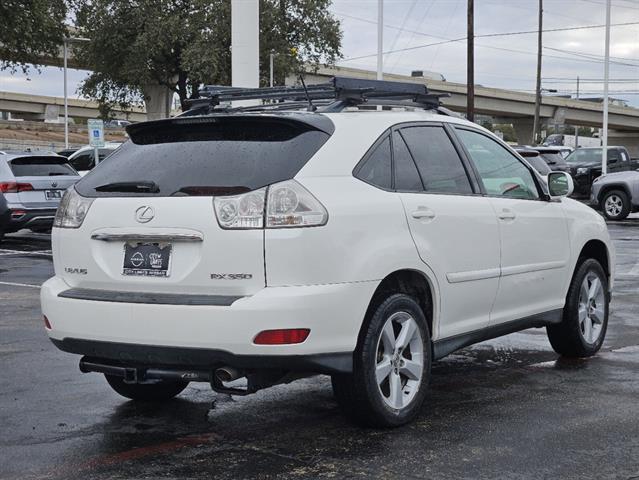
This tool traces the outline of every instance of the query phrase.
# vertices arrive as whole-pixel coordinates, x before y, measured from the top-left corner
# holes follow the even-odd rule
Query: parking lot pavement
[[[601,353],[592,359],[573,361],[561,359],[551,350],[543,329],[530,330],[459,351],[434,365],[430,392],[420,417],[413,424],[394,430],[361,429],[349,424],[339,412],[332,397],[329,378],[321,376],[265,390],[253,396],[232,398],[214,393],[204,384],[193,384],[174,401],[163,405],[135,405],[114,394],[100,375],[79,373],[77,357],[57,351],[46,338],[39,309],[38,286],[53,273],[48,235],[15,234],[0,245],[0,432],[0,478],[80,478],[367,478],[639,478],[639,218],[609,225],[617,250],[617,274],[607,339]]]

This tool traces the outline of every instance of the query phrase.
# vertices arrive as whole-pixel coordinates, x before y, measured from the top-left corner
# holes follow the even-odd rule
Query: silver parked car
[[[624,220],[630,213],[639,212],[639,171],[633,170],[608,174],[595,179],[592,185],[590,200],[590,204],[593,208],[597,208],[601,209],[605,217],[610,220]]]
[[[8,224],[4,228],[4,233],[11,233],[25,228],[37,232],[47,231],[51,229],[56,210],[66,189],[80,179],[78,172],[69,164],[67,158],[54,153],[42,152],[6,152],[0,152],[0,191],[5,197],[10,213]]]

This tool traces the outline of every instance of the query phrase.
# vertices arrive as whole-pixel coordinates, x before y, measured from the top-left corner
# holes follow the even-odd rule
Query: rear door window
[[[470,181],[461,159],[443,127],[439,126],[418,126],[402,128],[400,132],[417,166],[426,192],[437,193],[464,194],[472,194],[473,192]]]
[[[41,176],[54,176],[77,175],[77,173],[67,162],[67,158],[37,156],[30,156],[28,157],[16,158],[11,161],[10,166],[14,177]]]
[[[356,177],[368,183],[384,189],[392,189],[391,154],[390,136],[386,136],[374,149],[362,165],[355,174]]]
[[[281,181],[293,178],[331,136],[316,125],[285,117],[237,116],[233,117],[217,116],[179,119],[135,125],[129,132],[131,140],[114,151],[105,162],[101,163],[75,187],[82,196],[117,196],[230,195],[254,190]],[[133,193],[98,187],[132,182],[152,183],[158,186],[151,191]]]

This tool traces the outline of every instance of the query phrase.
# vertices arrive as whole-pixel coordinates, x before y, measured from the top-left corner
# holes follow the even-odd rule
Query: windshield
[[[571,164],[589,164],[594,165],[602,163],[602,148],[594,148],[592,149],[579,149],[574,151],[565,159],[566,163]],[[610,152],[608,152],[608,156],[610,156]]]
[[[76,171],[68,164],[67,158],[63,157],[30,156],[28,157],[16,158],[10,161],[11,170],[15,177],[38,176],[51,176],[74,175],[78,175]]]
[[[211,117],[194,119],[188,122],[167,122],[144,125],[139,123],[131,133],[131,139],[102,162],[77,184],[76,190],[83,196],[126,196],[227,195],[250,191],[281,181],[293,178],[328,139],[330,135],[303,122],[284,118],[256,117]],[[117,187],[141,182],[154,186],[132,192],[130,187]]]

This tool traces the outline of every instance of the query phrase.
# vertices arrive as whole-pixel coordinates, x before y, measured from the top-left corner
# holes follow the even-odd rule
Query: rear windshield
[[[293,178],[328,139],[329,134],[301,121],[274,117],[206,117],[144,125],[139,124],[129,131],[131,139],[102,162],[76,185],[77,192],[85,196],[123,196],[227,195],[250,191],[281,181]],[[138,182],[154,186],[144,191],[136,191],[129,186]]]
[[[526,159],[540,174],[545,175],[551,172],[551,170],[546,162],[539,156],[525,156]]]
[[[560,152],[540,152],[540,156],[550,165],[554,166],[559,165],[565,165],[566,162]]]
[[[12,172],[15,177],[37,176],[52,176],[79,175],[67,162],[69,161],[65,158],[57,157],[35,156],[28,157],[16,158],[10,161],[10,165]]]

